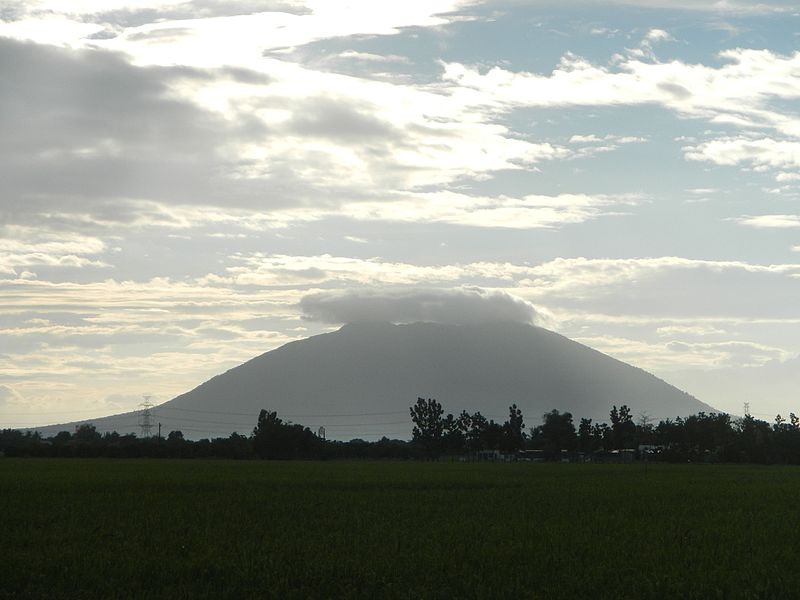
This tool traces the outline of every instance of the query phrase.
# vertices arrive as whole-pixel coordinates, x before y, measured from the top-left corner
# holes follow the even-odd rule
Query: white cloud
[[[380,285],[413,285],[425,282],[451,282],[460,280],[470,268],[455,265],[437,266],[424,266],[407,263],[384,261],[378,258],[364,259],[329,255],[309,256],[252,254],[231,257],[241,265],[228,267],[227,271],[237,285],[255,286],[306,285],[318,285],[328,282],[337,282],[337,285],[351,284]]]
[[[578,134],[570,137],[569,143],[579,147],[574,149],[571,158],[588,158],[596,155],[602,153],[615,151],[623,145],[635,143],[642,143],[647,141],[647,138],[639,136],[620,136],[609,134],[601,137],[595,134],[583,135]]]
[[[350,50],[339,53],[335,58],[349,59],[368,62],[389,63],[403,63],[407,64],[411,62],[408,57],[389,54],[378,54],[361,52]]]
[[[672,41],[674,39],[666,30],[654,28],[652,29],[646,34],[645,39],[650,42]]]
[[[511,198],[503,196],[496,198],[472,196],[453,192],[443,191],[428,193],[404,194],[389,194],[383,200],[344,203],[333,212],[316,209],[285,211],[274,216],[282,220],[314,220],[333,215],[364,221],[381,221],[415,223],[440,223],[473,227],[523,229],[550,228],[583,222],[605,215],[619,214],[620,209],[641,203],[641,197],[633,195],[607,196],[603,195],[593,196],[582,194],[563,194],[555,196],[532,195],[521,198]]]
[[[310,0],[304,3],[309,12],[298,14],[271,12],[156,22],[127,29],[124,34],[106,41],[94,41],[99,45],[129,53],[141,64],[179,64],[205,67],[231,64],[257,66],[264,52],[293,48],[325,39],[358,35],[394,35],[403,27],[431,27],[448,23],[447,17],[437,16],[457,9],[463,2],[456,0],[435,0],[427,2],[377,3],[366,0],[349,0],[342,2],[327,0]]]
[[[542,290],[568,292],[572,295],[586,294],[590,296],[599,292],[599,288],[612,284],[616,286],[633,281],[639,281],[666,272],[676,271],[739,272],[758,274],[789,275],[800,272],[800,264],[761,265],[739,261],[723,261],[701,260],[667,256],[649,258],[595,259],[582,257],[574,258],[560,258],[528,268],[525,279],[520,281],[520,286],[527,286],[534,290]]]
[[[537,316],[536,310],[530,303],[504,292],[489,291],[478,288],[397,290],[329,292],[320,292],[303,297],[299,305],[306,319],[334,323],[349,323],[361,321],[386,321],[395,323],[428,322],[463,324],[490,321],[510,321],[533,323]]]
[[[667,349],[673,352],[691,355],[694,359],[709,360],[709,366],[716,368],[734,366],[746,367],[759,366],[773,360],[785,360],[792,357],[793,353],[782,349],[754,342],[735,341],[691,343],[674,341],[670,342],[666,345]]]
[[[211,275],[194,281],[178,281],[162,278],[141,282],[54,283],[16,279],[0,281],[4,310],[17,312],[36,305],[44,314],[59,310],[91,316],[92,333],[108,333],[110,327],[139,325],[154,329],[167,329],[165,323],[179,324],[181,320],[225,318],[235,320],[268,313],[277,318],[291,318],[294,314],[292,307],[307,290],[323,286],[334,289],[357,285],[373,287],[377,285],[424,287],[448,285],[477,285],[487,289],[504,289],[522,297],[553,306],[553,294],[589,300],[614,292],[623,294],[633,280],[639,287],[651,284],[656,291],[663,285],[658,278],[661,274],[694,272],[784,276],[800,273],[800,265],[762,265],[733,261],[703,261],[673,257],[642,259],[559,259],[535,265],[494,262],[430,265],[326,255],[305,256],[252,254],[234,256],[235,265],[227,268],[228,276]],[[36,332],[66,334],[71,326],[32,320],[15,335]],[[744,286],[749,289],[760,288],[753,278]],[[690,294],[685,299],[690,305],[693,299]]]
[[[77,15],[88,15],[119,10],[131,11],[145,9],[162,9],[177,6],[186,2],[186,0],[28,0],[25,4],[30,12],[50,12]]]
[[[655,61],[656,57],[653,46],[661,42],[674,41],[674,39],[667,31],[660,29],[650,29],[642,40],[638,47],[626,49],[629,56],[633,57],[650,59]]]
[[[687,63],[676,60],[668,62],[644,62],[634,58],[623,58],[613,69],[592,63],[586,59],[570,54],[564,56],[559,66],[549,75],[509,71],[496,66],[483,73],[476,68],[457,63],[445,63],[444,80],[469,91],[459,91],[466,103],[470,97],[485,103],[494,102],[506,107],[527,106],[617,106],[650,104],[661,105],[684,117],[699,118],[718,123],[734,123],[744,127],[774,129],[788,135],[800,135],[800,121],[771,102],[800,98],[800,81],[796,76],[800,53],[785,56],[767,50],[735,49],[723,51],[720,56],[726,63],[719,67]]]
[[[589,33],[593,35],[599,35],[608,37],[612,37],[621,31],[618,29],[613,29],[606,27],[595,26],[590,28]]]
[[[10,405],[19,404],[23,403],[24,401],[21,395],[11,387],[4,385],[0,385],[0,410]]]
[[[602,137],[595,134],[590,134],[588,135],[572,135],[569,140],[569,143],[574,144],[598,144],[611,142],[615,144],[625,144],[646,142],[647,138],[636,136],[619,136],[611,134],[608,134]]]
[[[0,37],[7,37],[15,39],[32,41],[44,44],[55,44],[76,47],[83,46],[83,40],[91,35],[103,30],[103,26],[72,19],[63,15],[45,13],[41,16],[33,17],[17,21],[0,20]]]
[[[796,228],[800,227],[800,215],[773,214],[771,215],[743,216],[737,219],[737,222],[743,225],[759,228]]]
[[[800,142],[767,138],[753,139],[740,137],[716,139],[693,146],[684,147],[685,156],[691,160],[712,162],[716,164],[730,166],[745,163],[758,168],[765,167],[779,169],[783,169],[800,167]],[[780,181],[795,180],[794,174],[779,173],[776,178]]]
[[[624,337],[605,335],[606,336],[577,337],[576,340],[624,361],[635,364],[649,370],[669,372],[680,369],[719,369],[731,367],[745,367],[760,366],[775,360],[784,360],[791,357],[792,353],[783,349],[755,342],[745,341],[697,342],[688,343],[676,341],[653,343]]]
[[[269,72],[275,83],[254,94],[253,89],[243,90],[247,97],[231,95],[231,88],[212,87],[207,94],[194,88],[186,91],[212,109],[215,104],[232,117],[257,116],[264,121],[265,127],[283,134],[242,145],[237,152],[252,164],[238,172],[243,179],[266,177],[279,165],[286,165],[298,178],[332,190],[409,189],[424,186],[449,184],[463,178],[485,179],[496,171],[526,169],[538,163],[567,156],[569,151],[546,142],[538,143],[517,137],[505,126],[494,123],[491,112],[464,106],[450,94],[414,86],[367,80],[343,75],[317,72],[273,61]]]
[[[594,134],[590,134],[588,135],[573,135],[569,140],[570,143],[577,144],[589,144],[600,143],[604,139]]]
[[[697,336],[726,335],[727,331],[710,325],[669,325],[656,328],[656,333],[660,336],[669,337],[682,335]]]
[[[364,244],[369,243],[367,239],[355,236],[344,236],[344,239],[351,242],[360,244]]]
[[[668,257],[633,259],[556,259],[536,265],[496,262],[476,262],[460,264],[423,265],[372,258],[358,258],[326,255],[314,256],[266,255],[254,254],[233,257],[240,265],[227,268],[228,276],[215,280],[221,285],[264,287],[324,288],[332,289],[386,286],[438,287],[472,285],[511,292],[553,313],[554,322],[583,322],[586,312],[600,312],[609,324],[613,315],[632,322],[647,316],[681,321],[696,319],[708,323],[715,318],[730,323],[764,322],[770,316],[782,322],[799,316],[793,307],[800,301],[800,293],[794,280],[800,273],[800,264],[760,264],[737,261],[715,261]]]
[[[706,195],[715,194],[721,191],[717,188],[692,188],[686,190],[686,192],[695,195]]]
[[[91,257],[104,253],[106,249],[104,242],[98,238],[72,234],[42,232],[30,227],[6,226],[3,233],[8,237],[0,238],[0,273],[15,274],[19,267],[43,266],[54,267],[108,267],[107,262]]]
[[[465,3],[461,0],[429,0],[386,4],[360,0],[307,0],[303,2],[250,2],[250,10],[242,10],[239,2],[221,3],[208,10],[210,3],[166,2],[68,2],[59,0],[51,2],[35,2],[28,5],[11,19],[0,23],[0,35],[73,46],[94,45],[125,51],[136,57],[140,63],[171,65],[218,66],[228,64],[253,64],[264,51],[295,47],[330,38],[358,35],[387,35],[397,33],[399,28],[412,26],[429,27],[445,24],[449,19],[437,15],[455,10]],[[126,15],[144,14],[148,8],[152,21],[141,25],[125,27],[126,23],[111,23],[116,27],[111,36],[87,39],[106,28],[103,20],[116,14]]]

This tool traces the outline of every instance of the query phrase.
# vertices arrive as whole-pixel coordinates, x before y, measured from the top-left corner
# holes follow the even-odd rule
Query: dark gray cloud
[[[307,295],[298,303],[306,319],[330,323],[348,323],[364,321],[386,321],[395,323],[432,322],[451,324],[465,324],[490,321],[508,321],[532,323],[537,319],[536,310],[530,303],[504,292],[492,292],[477,288],[427,290],[323,292]]]
[[[0,175],[4,191],[0,201],[0,222],[20,222],[41,219],[43,215],[102,214],[102,218],[124,221],[130,217],[123,207],[113,208],[129,199],[145,199],[173,203],[207,204],[212,203],[245,204],[255,197],[265,200],[263,183],[231,179],[230,172],[241,164],[237,157],[225,154],[231,142],[262,139],[269,134],[261,121],[247,116],[230,122],[170,93],[171,84],[186,79],[231,79],[265,83],[265,79],[242,69],[205,70],[182,67],[135,67],[121,55],[101,50],[72,50],[0,38],[0,80],[4,81],[0,102]]]
[[[162,43],[176,41],[191,34],[193,30],[189,27],[173,27],[169,28],[157,29],[149,31],[133,33],[127,36],[128,41],[162,42]]]
[[[176,83],[230,80],[251,85],[270,85],[269,76],[238,67],[210,69],[132,65],[124,55],[104,50],[76,50],[0,38],[0,80],[5,84],[0,99],[0,179],[3,183],[0,211],[0,222],[41,226],[48,229],[92,230],[139,221],[161,222],[151,203],[267,210],[299,206],[335,206],[345,186],[350,200],[361,198],[368,192],[344,180],[330,186],[330,159],[325,156],[288,153],[253,162],[239,154],[242,144],[266,145],[289,136],[329,140],[352,147],[383,180],[407,177],[405,170],[393,164],[391,149],[411,144],[410,138],[391,124],[369,114],[377,108],[369,103],[351,105],[339,98],[314,97],[295,104],[280,96],[238,108],[236,119],[226,119],[170,92]],[[271,129],[254,114],[259,107],[278,107],[292,111],[293,118]],[[239,176],[253,167],[257,175]]]
[[[692,96],[691,92],[683,86],[675,83],[663,82],[657,85],[658,88],[673,95],[676,99],[681,100],[686,100]]]
[[[294,104],[294,116],[285,126],[285,130],[290,133],[311,137],[331,138],[341,143],[362,143],[366,140],[372,141],[377,139],[391,142],[401,137],[401,132],[389,123],[370,114],[376,108],[367,106],[360,107],[355,105],[351,99],[313,98]]]

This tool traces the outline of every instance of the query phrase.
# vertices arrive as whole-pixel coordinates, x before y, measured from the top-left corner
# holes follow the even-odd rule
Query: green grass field
[[[152,461],[1,459],[0,468],[0,598],[326,598],[780,598],[800,595],[800,468],[732,466],[612,465],[472,464],[438,463]]]

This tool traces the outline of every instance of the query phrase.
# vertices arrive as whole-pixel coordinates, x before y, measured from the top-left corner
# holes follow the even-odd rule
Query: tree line
[[[436,400],[419,398],[410,411],[413,427],[413,443],[419,447],[424,457],[433,458],[445,455],[462,455],[491,450],[512,454],[524,450],[539,451],[546,460],[560,460],[565,452],[581,455],[586,461],[599,454],[622,450],[632,450],[637,456],[645,455],[648,460],[671,462],[720,462],[800,464],[800,419],[792,412],[787,420],[778,414],[772,424],[748,415],[735,419],[724,413],[700,413],[683,418],[667,419],[654,423],[644,414],[635,419],[628,405],[613,406],[609,414],[609,422],[594,423],[592,419],[581,418],[576,427],[571,413],[553,410],[543,415],[540,425],[525,430],[522,412],[515,404],[510,406],[508,419],[501,424],[486,418],[479,412],[471,414],[463,410],[458,417],[447,414]]]
[[[263,410],[259,413],[255,428],[248,436],[234,432],[230,436],[194,440],[186,439],[180,430],[171,431],[164,437],[138,437],[134,434],[120,434],[116,432],[99,433],[93,424],[82,424],[73,432],[63,431],[46,439],[36,432],[11,429],[0,430],[0,455],[10,457],[137,458],[178,458],[265,459],[415,459],[418,453],[412,442],[384,438],[375,442],[354,439],[346,442],[321,439],[305,426],[284,421],[274,412]]]
[[[772,424],[749,416],[735,418],[723,413],[704,413],[652,422],[644,414],[635,419],[627,405],[611,407],[609,422],[594,423],[592,419],[582,418],[575,424],[571,413],[554,410],[542,415],[541,423],[526,430],[522,411],[515,405],[510,405],[508,417],[502,424],[479,413],[445,414],[441,404],[434,399],[419,398],[409,409],[412,427],[411,441],[393,439],[336,441],[323,439],[303,425],[284,421],[273,411],[261,410],[250,435],[234,433],[227,437],[196,440],[185,439],[181,431],[172,431],[164,438],[140,438],[133,434],[101,433],[91,424],[80,425],[74,432],[63,431],[47,439],[35,432],[10,429],[0,430],[0,454],[5,456],[54,457],[285,459],[436,459],[443,457],[475,457],[486,451],[496,451],[513,457],[523,451],[536,451],[546,460],[560,460],[565,453],[588,460],[609,452],[628,449],[640,454],[646,453],[648,460],[671,462],[723,462],[800,464],[800,419],[793,412],[786,420],[778,414]]]

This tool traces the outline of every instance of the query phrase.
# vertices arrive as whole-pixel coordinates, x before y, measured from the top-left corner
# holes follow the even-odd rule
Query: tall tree
[[[543,423],[538,429],[537,433],[546,457],[549,460],[557,460],[561,454],[561,450],[572,450],[575,448],[577,437],[572,418],[572,414],[568,412],[561,413],[555,409],[543,415]]]
[[[411,419],[414,425],[412,432],[414,441],[419,444],[427,456],[431,457],[436,455],[441,451],[444,428],[443,410],[441,404],[434,399],[426,399],[419,397],[416,404],[410,408]]]
[[[596,449],[596,441],[593,432],[592,419],[582,418],[581,417],[578,429],[578,450],[585,452],[590,452]]]
[[[257,455],[263,458],[277,458],[281,456],[283,443],[282,434],[283,421],[277,415],[277,411],[269,411],[262,409],[259,414],[257,424],[253,431],[253,443],[254,449]]]
[[[515,403],[509,407],[509,417],[503,426],[503,445],[502,449],[507,452],[514,452],[522,449],[525,443],[524,422],[522,413]]]
[[[488,421],[479,411],[471,415],[467,411],[462,411],[456,422],[459,429],[462,433],[464,437],[465,447],[468,452],[476,452],[484,448],[486,433],[488,426]]]
[[[621,405],[618,410],[615,404],[610,412],[613,446],[618,449],[632,447],[636,445],[636,435],[637,429],[632,417],[630,409],[627,405]]]
[[[443,424],[443,448],[447,453],[460,454],[466,449],[466,440],[464,432],[460,422],[460,416],[457,420],[452,414],[448,414],[444,419]]]

